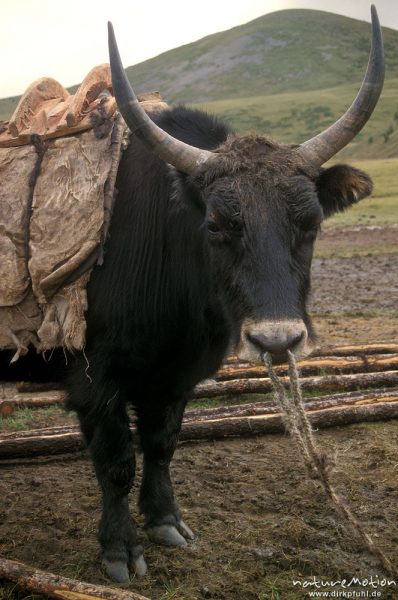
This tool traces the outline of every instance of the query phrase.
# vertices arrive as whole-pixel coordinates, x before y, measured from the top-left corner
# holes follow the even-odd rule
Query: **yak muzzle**
[[[305,324],[302,320],[296,319],[295,320],[263,321],[258,321],[246,320],[243,324],[241,330],[240,340],[237,351],[239,359],[253,363],[262,363],[264,353],[269,353],[272,357],[274,363],[281,363],[286,361],[288,351],[292,352],[296,357],[303,357],[309,354],[312,349],[308,336],[308,332]]]

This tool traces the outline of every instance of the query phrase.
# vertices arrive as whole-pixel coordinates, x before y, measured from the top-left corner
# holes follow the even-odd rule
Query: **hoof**
[[[121,561],[110,561],[104,558],[102,562],[108,576],[117,583],[122,584],[130,584],[130,579],[129,570],[127,564]],[[142,554],[133,559],[131,565],[135,572],[138,578],[143,578],[147,572],[147,564]]]
[[[141,555],[134,559],[133,560],[133,567],[138,578],[142,578],[146,575],[147,571],[147,565],[145,560],[142,554]]]
[[[104,558],[102,562],[108,576],[114,581],[120,584],[129,584],[130,582],[129,570],[128,569],[127,564],[121,561],[110,561]]]
[[[153,542],[164,545],[171,546],[187,546],[187,542],[186,539],[194,540],[194,534],[190,529],[183,521],[179,521],[176,526],[168,524],[160,525],[148,528],[148,536]]]
[[[187,542],[185,539],[177,530],[173,525],[160,525],[148,529],[148,536],[153,542],[164,545],[171,546],[186,546]]]
[[[182,520],[177,523],[177,529],[181,535],[182,535],[187,539],[193,540],[195,537],[191,529],[190,529]]]

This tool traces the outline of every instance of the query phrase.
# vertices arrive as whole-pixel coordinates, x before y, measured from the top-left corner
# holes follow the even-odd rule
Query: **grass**
[[[205,398],[190,401],[187,406],[187,410],[195,409],[212,408],[227,406],[231,406],[258,401],[272,400],[272,394],[266,393],[261,394],[235,394]],[[266,370],[264,366],[264,377],[267,377]]]
[[[281,93],[247,97],[223,99],[204,103],[193,104],[193,108],[201,108],[225,118],[237,132],[242,133],[253,131],[268,135],[279,142],[290,143],[301,143],[326,128],[341,116],[354,99],[359,87],[357,83],[318,90],[285,92]],[[338,155],[343,159],[350,157],[372,158],[377,157],[393,157],[398,155],[398,127],[396,98],[398,94],[398,78],[386,80],[382,96],[369,122],[351,144]]]
[[[6,98],[0,100],[0,121],[9,119],[13,113],[17,106],[20,96],[16,96],[12,97]]]
[[[322,244],[322,242],[317,242],[314,255],[317,258],[345,258],[377,256],[385,256],[398,254],[398,243],[370,243],[366,246],[353,244],[348,247],[340,246],[333,244]]]
[[[282,600],[281,592],[279,590],[279,586],[277,585],[277,581],[280,577],[277,577],[273,580],[269,580],[264,583],[264,591],[259,594],[259,600]]]
[[[39,418],[41,423],[45,423],[46,420],[58,414],[63,414],[63,410],[58,406],[49,406],[49,407],[37,409],[25,408],[18,408],[10,417],[2,417],[0,414],[0,433],[3,432],[22,431],[31,428],[35,419]]]
[[[182,589],[180,585],[171,583],[165,583],[164,585],[165,591],[160,598],[160,600],[173,600],[179,598],[181,598],[182,594]]]
[[[88,565],[92,562],[92,557],[85,553],[77,553],[72,556],[73,562],[65,564],[65,576],[74,579],[78,580],[83,579]]]
[[[34,415],[33,411],[28,408],[22,408],[15,411],[12,416],[6,417],[2,417],[0,414],[0,432],[13,431],[21,431],[29,428],[32,422]]]

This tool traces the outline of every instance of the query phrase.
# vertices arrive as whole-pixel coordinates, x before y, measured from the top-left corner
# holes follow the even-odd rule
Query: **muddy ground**
[[[398,599],[398,590],[395,586],[374,587],[381,570],[373,558],[366,554],[331,508],[317,485],[307,480],[298,453],[288,437],[279,434],[254,438],[183,445],[178,448],[173,465],[175,488],[186,521],[196,533],[196,540],[186,549],[159,548],[147,540],[135,506],[135,494],[131,495],[131,506],[136,515],[149,569],[147,577],[140,581],[133,579],[130,588],[154,600],[199,600],[206,598],[229,600],[289,600],[309,597],[302,585],[316,578],[322,581],[374,577],[373,584],[350,586],[345,591],[355,595],[339,597]],[[97,562],[96,526],[100,507],[96,483],[86,454],[0,465],[0,554],[67,576],[109,585]],[[318,245],[313,271],[313,311],[320,344],[398,341],[398,228],[380,229],[325,231]],[[330,454],[337,452],[336,486],[381,547],[398,565],[398,422],[391,422],[349,426],[317,432],[318,443]],[[0,600],[43,599],[16,590],[10,585],[0,582]],[[59,413],[38,413],[31,426],[49,425],[71,419]]]

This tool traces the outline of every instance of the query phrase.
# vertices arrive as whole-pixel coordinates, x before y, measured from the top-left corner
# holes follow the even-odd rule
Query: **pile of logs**
[[[376,345],[332,348],[330,356],[324,353],[299,363],[302,389],[320,394],[305,398],[305,406],[313,426],[319,428],[359,422],[398,418],[398,344]],[[195,391],[195,399],[224,398],[225,407],[193,409],[186,412],[180,437],[180,442],[208,439],[220,439],[232,436],[244,436],[285,431],[282,416],[269,393],[271,389],[270,379],[266,377],[264,367],[253,367],[230,358],[213,379],[200,384]],[[84,444],[77,426],[63,426],[0,435],[0,459],[19,458],[73,452],[83,449]],[[48,385],[19,382],[16,386],[17,391],[0,401],[0,415],[10,415],[18,407],[41,407],[55,404],[62,405],[65,392]],[[256,401],[228,406],[228,398],[249,394],[262,394]],[[276,366],[275,370],[287,384],[286,365]],[[327,391],[334,392],[330,395],[320,395]]]

